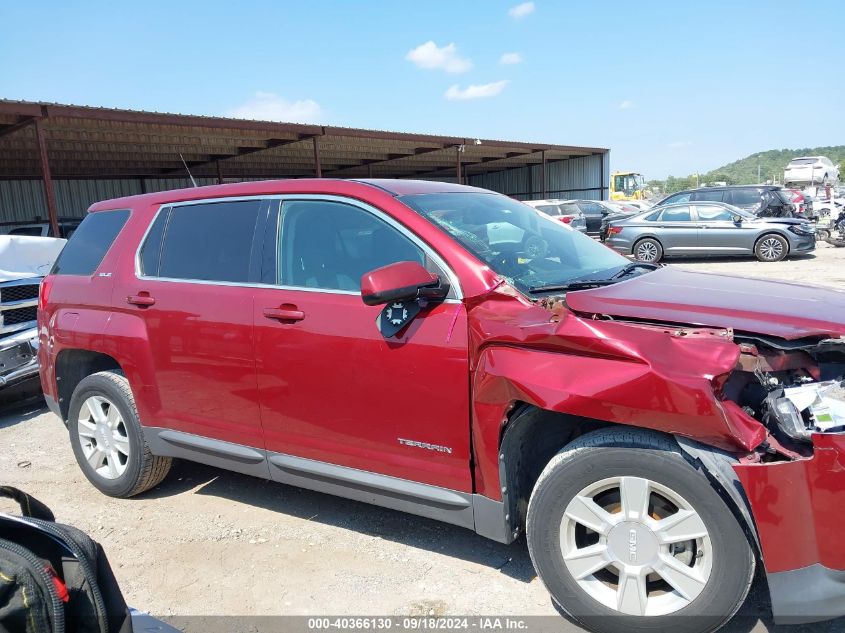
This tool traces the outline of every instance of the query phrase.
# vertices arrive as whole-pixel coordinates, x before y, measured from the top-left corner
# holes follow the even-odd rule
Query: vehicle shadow
[[[180,460],[177,460],[164,482],[141,497],[150,499],[174,496],[195,489],[195,494],[215,496],[330,526],[342,528],[491,567],[514,579],[527,583],[536,576],[523,538],[510,545],[503,545],[482,537],[469,530],[437,521],[363,503]]]
[[[46,412],[47,408],[43,398],[40,393],[40,384],[37,396],[29,393],[22,397],[12,397],[8,394],[4,394],[0,399],[0,429],[5,428],[24,423]]]
[[[799,253],[801,254],[790,255],[778,262],[758,262],[753,256],[743,257],[728,257],[722,256],[700,257],[682,257],[666,258],[660,262],[664,264],[706,264],[733,263],[744,264],[756,262],[762,265],[774,265],[786,263],[792,261],[812,260],[816,258],[815,253]]]
[[[493,568],[520,582],[529,583],[536,575],[523,537],[510,545],[499,544],[479,536],[469,530],[428,519],[304,489],[251,477],[199,464],[177,460],[168,478],[153,490],[143,494],[143,498],[159,498],[173,496],[195,490],[195,494],[214,496],[334,527],[338,527]],[[832,633],[845,630],[845,618],[827,622],[799,625],[774,625],[765,578],[759,570],[744,606],[723,630],[728,633],[744,633],[768,631],[772,633]],[[561,615],[579,631],[577,622],[564,613],[550,600]]]

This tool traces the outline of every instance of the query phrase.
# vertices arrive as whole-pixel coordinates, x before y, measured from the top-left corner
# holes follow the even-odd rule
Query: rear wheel
[[[89,481],[102,492],[113,497],[129,497],[145,491],[157,485],[165,478],[171,467],[171,458],[152,455],[144,439],[133,395],[127,380],[120,372],[106,371],[87,376],[76,386],[71,399],[68,424],[71,444],[78,464]]]
[[[768,234],[761,237],[755,246],[755,254],[758,260],[764,262],[774,262],[783,260],[788,253],[789,249],[788,241],[783,236],[775,234]]]
[[[531,557],[541,579],[562,609],[590,629],[611,633],[633,633],[662,630],[698,633],[713,631],[728,621],[743,603],[752,582],[756,560],[743,531],[726,505],[704,476],[684,459],[674,442],[658,434],[611,430],[589,433],[569,445],[546,466],[535,487],[529,503],[526,530]]]
[[[663,252],[662,245],[656,240],[652,238],[644,238],[636,243],[632,250],[634,257],[639,261],[650,263],[657,263],[663,258]]]

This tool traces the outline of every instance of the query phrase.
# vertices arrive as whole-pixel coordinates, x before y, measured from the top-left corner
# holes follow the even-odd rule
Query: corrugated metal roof
[[[33,127],[25,125],[28,120],[40,119],[45,135],[51,170],[55,179],[90,177],[107,178],[184,176],[183,157],[196,176],[217,177],[218,163],[224,176],[232,178],[255,178],[312,176],[315,169],[314,142],[318,143],[322,175],[341,177],[450,177],[461,159],[465,176],[539,163],[542,150],[549,161],[607,153],[604,148],[597,148],[395,132],[338,127],[182,115],[57,104],[0,100],[0,179],[41,177],[37,140]]]
[[[44,132],[59,217],[81,217],[93,202],[128,195],[190,186],[182,161],[183,157],[199,184],[215,184],[221,175],[224,182],[314,176],[316,142],[323,176],[345,178],[411,178],[455,181],[459,159],[465,182],[522,198],[538,197],[541,187],[540,170],[544,154],[547,161],[546,190],[570,197],[599,197],[608,173],[609,154],[607,149],[514,141],[468,138],[327,126],[258,121],[35,102],[0,100],[0,221],[30,221],[47,216],[37,138],[33,123],[37,119]]]

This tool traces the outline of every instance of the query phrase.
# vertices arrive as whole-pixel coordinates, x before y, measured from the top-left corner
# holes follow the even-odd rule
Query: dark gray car
[[[693,204],[673,204],[650,210],[629,218],[613,222],[609,226],[606,244],[623,254],[632,255],[639,261],[654,263],[665,257],[689,256],[755,256],[761,261],[778,261],[790,254],[805,253],[815,249],[815,228],[806,220],[791,218],[761,218],[728,204],[700,202]]]

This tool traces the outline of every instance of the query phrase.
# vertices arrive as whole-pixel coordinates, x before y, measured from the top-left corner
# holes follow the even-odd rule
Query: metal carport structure
[[[430,179],[456,181],[485,187],[519,198],[571,197],[606,198],[609,151],[603,148],[469,138],[149,112],[46,103],[0,100],[0,222],[49,219],[56,229],[57,217],[80,217],[93,201],[111,197],[189,186],[185,164],[199,184],[273,178],[327,177],[348,178],[373,177]]]

